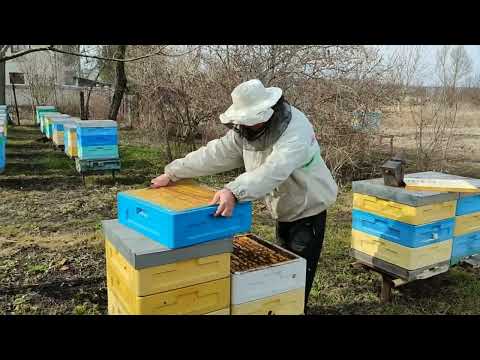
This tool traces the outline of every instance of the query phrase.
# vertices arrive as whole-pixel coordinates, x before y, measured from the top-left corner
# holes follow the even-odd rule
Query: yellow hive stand
[[[292,290],[269,297],[237,305],[232,305],[231,310],[231,315],[290,315],[294,314],[303,315],[304,311],[305,288],[300,288],[298,289]]]
[[[414,225],[420,225],[455,217],[456,201],[450,201],[417,207],[413,207],[408,205],[402,204],[387,200],[384,200],[373,196],[355,193],[353,197],[353,208],[356,209],[372,213],[383,217],[392,219],[397,221]]]
[[[450,260],[452,248],[452,240],[443,241],[429,245],[416,248],[411,248],[373,236],[357,230],[352,230],[352,238],[351,247],[356,250],[389,263],[393,264],[408,270],[416,270],[434,264]]]
[[[128,288],[137,296],[145,296],[207,282],[214,280],[225,278],[230,276],[230,253],[219,254],[200,258],[196,258],[178,262],[136,270],[111,243],[107,238],[105,245],[107,266],[115,271],[124,281],[124,286]]]
[[[455,222],[455,226],[454,235],[459,236],[470,233],[480,231],[480,211],[475,213],[469,214],[456,217]]]

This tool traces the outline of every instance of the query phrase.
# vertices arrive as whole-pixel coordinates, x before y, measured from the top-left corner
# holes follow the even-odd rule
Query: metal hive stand
[[[110,171],[112,172],[112,181],[115,182],[115,172],[120,170],[121,164],[119,159],[112,159],[90,160],[81,160],[77,157],[75,157],[75,163],[77,172],[82,176],[82,181],[85,186],[85,177],[90,174],[97,173],[104,173]]]
[[[475,269],[480,267],[480,254],[476,254],[468,257],[462,260],[460,263],[465,266],[469,266]]]

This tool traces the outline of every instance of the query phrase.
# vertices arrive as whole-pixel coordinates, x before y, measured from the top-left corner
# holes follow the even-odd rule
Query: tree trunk
[[[87,120],[85,108],[84,93],[83,91],[80,91],[80,119],[83,120]]]
[[[115,88],[109,112],[109,119],[117,121],[118,112],[125,92],[127,83],[124,62],[117,62],[116,67],[116,73]],[[127,45],[118,45],[115,55],[115,58],[125,58],[126,49]]]

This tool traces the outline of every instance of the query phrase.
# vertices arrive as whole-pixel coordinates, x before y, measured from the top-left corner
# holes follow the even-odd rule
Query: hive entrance
[[[294,259],[292,255],[282,250],[259,243],[250,234],[245,236],[241,236],[235,237],[233,244],[234,246],[231,258],[231,272],[238,272],[245,271],[261,267],[268,266]]]

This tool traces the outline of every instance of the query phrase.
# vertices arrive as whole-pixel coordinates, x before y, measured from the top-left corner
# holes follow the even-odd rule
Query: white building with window
[[[14,81],[18,105],[30,105],[47,101],[53,103],[62,92],[64,87],[69,87],[77,85],[77,80],[80,74],[80,59],[78,56],[70,55],[49,51],[34,52],[9,60],[5,64],[5,88],[6,102],[9,106],[14,104],[12,82]],[[9,56],[22,51],[34,48],[45,47],[49,45],[9,45],[5,54]],[[68,51],[79,52],[79,45],[56,45],[57,48]]]
[[[54,80],[56,85],[75,85],[75,78],[79,76],[80,72],[80,57],[47,51],[28,53],[23,56],[7,61],[5,67],[6,84],[10,84],[10,73],[17,74],[23,74],[27,79],[30,72],[32,76],[39,75],[34,72],[42,72],[42,77],[49,77]],[[8,56],[28,49],[44,47],[49,45],[11,45],[7,50],[5,55]],[[79,46],[65,45],[57,45],[58,48],[78,52]]]

